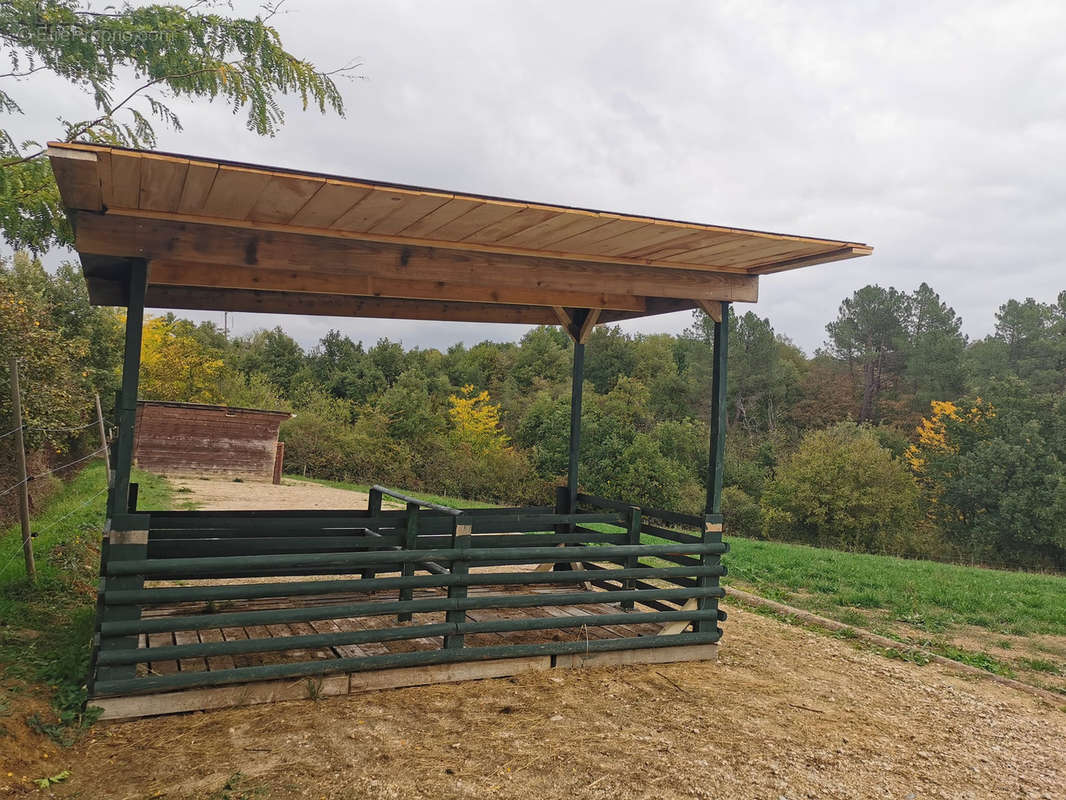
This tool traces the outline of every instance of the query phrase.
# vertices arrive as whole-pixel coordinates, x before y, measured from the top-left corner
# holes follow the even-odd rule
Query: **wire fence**
[[[16,433],[20,430],[26,431],[56,433],[71,433],[80,431],[100,425],[98,420],[94,420],[82,425],[74,426],[53,427],[22,425],[0,434],[0,439],[3,439]],[[109,426],[115,426],[114,422],[105,418],[104,423]]]
[[[68,519],[76,513],[95,502],[99,497],[107,492],[109,488],[105,487],[84,501],[68,511],[57,519],[51,522],[46,526],[33,531],[31,536],[38,537],[50,531],[55,528],[62,522]],[[23,555],[21,548],[18,548],[13,554],[4,564],[0,569],[0,575],[4,574],[14,561]]]
[[[1,498],[32,481],[60,471],[88,460],[103,453],[107,448],[106,444],[87,455],[37,474],[28,476],[24,479],[0,491]],[[32,426],[24,424],[0,434],[0,440],[12,435],[21,430],[26,431],[60,433],[73,433],[100,425],[100,419],[95,419],[82,425],[49,427],[45,426]],[[107,427],[113,428],[115,424],[112,420],[105,418],[103,421]]]
[[[61,471],[79,463],[81,463],[101,454],[105,451],[106,447],[101,447],[96,450],[80,458],[71,461],[67,463],[33,475],[29,475],[26,479],[21,480],[4,490],[0,492],[0,498],[23,485],[33,481]]]
[[[73,434],[103,424],[108,428],[114,428],[112,420],[102,419],[94,414],[95,408],[90,408],[90,414],[95,418],[85,424],[73,426],[34,426],[22,424],[0,434],[0,441],[21,431],[28,431],[46,433],[64,433]],[[0,499],[33,481],[61,472],[105,453],[108,447],[106,441],[99,448],[85,455],[49,469],[31,475],[0,491]],[[106,486],[44,527],[33,531],[31,535],[35,537],[50,531],[79,511],[94,503],[99,497],[109,491]],[[14,561],[23,555],[21,546],[13,554],[0,568],[0,575],[4,574]]]

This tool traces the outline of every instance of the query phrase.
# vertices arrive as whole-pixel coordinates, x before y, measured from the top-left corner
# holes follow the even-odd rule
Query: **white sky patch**
[[[451,189],[697,221],[867,242],[876,247],[874,256],[762,278],[760,303],[751,307],[808,352],[819,346],[842,298],[871,281],[910,291],[925,280],[963,317],[965,331],[974,338],[992,331],[995,309],[1009,297],[1051,300],[1066,287],[1066,262],[1059,247],[1066,216],[1066,2],[841,3],[547,2],[360,3],[295,0],[274,21],[288,47],[328,70],[360,56],[365,80],[345,81],[346,120],[289,107],[288,123],[275,139],[258,139],[222,104],[174,104],[186,128],[179,134],[159,129],[161,149]],[[422,348],[522,336],[523,326],[311,318],[237,314],[235,331],[279,324],[307,346],[333,326],[371,344],[383,335]],[[13,126],[22,136],[43,140],[58,134],[55,116],[88,117],[88,100],[54,80],[36,77],[14,88],[28,115]],[[691,322],[688,312],[626,323],[626,330],[678,332]],[[255,13],[255,5],[239,1],[234,13]]]

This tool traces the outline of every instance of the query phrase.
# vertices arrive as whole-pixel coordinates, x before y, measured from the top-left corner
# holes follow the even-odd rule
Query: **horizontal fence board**
[[[336,566],[367,567],[399,561],[406,563],[431,561],[445,563],[452,561],[476,562],[502,559],[512,563],[541,563],[558,559],[545,557],[546,547],[499,547],[495,548],[459,548],[379,552],[278,555],[238,557],[155,559],[109,560],[105,567],[107,575],[167,576],[177,573],[210,577],[217,571],[231,571],[236,567],[249,570],[278,567],[331,567]],[[706,543],[695,542],[675,545],[615,545],[567,548],[567,560],[575,561],[587,558],[674,556],[679,557],[685,554],[718,554],[726,552],[729,547],[724,543]]]
[[[670,589],[652,587],[646,590],[504,595],[483,595],[461,598],[442,597],[401,601],[373,601],[308,607],[151,618],[145,619],[101,622],[99,628],[102,639],[148,633],[312,621],[316,620],[412,613],[422,613],[483,608],[510,608],[619,602],[626,600],[678,599],[684,601],[692,597],[717,597],[725,594],[720,587],[701,587]]]
[[[399,545],[400,541],[398,536],[372,537],[354,537],[271,537],[260,539],[209,539],[183,540],[179,539],[149,540],[147,552],[149,559],[159,559],[225,556],[251,556],[277,554],[354,552],[372,550],[380,550]]]
[[[671,605],[665,602],[653,600],[644,599],[637,601],[642,605],[655,609],[660,612],[672,612],[680,608],[682,603]],[[606,591],[613,591],[619,589],[620,583],[605,581],[596,579],[589,581],[590,585]]]
[[[543,655],[557,655],[588,652],[601,652],[694,644],[709,644],[717,642],[720,636],[717,632],[684,633],[673,636],[641,637],[569,642],[554,642],[526,645],[508,645],[387,654],[358,658],[347,658],[238,668],[213,672],[195,672],[96,682],[94,696],[146,693],[172,689],[231,684],[271,679],[309,677],[338,672],[354,672],[399,667]]]
[[[702,535],[683,532],[665,528],[641,522],[641,533],[658,537],[669,541],[682,542],[698,541],[702,539]]]
[[[647,623],[663,623],[696,619],[718,620],[717,610],[704,611],[630,612],[604,614],[590,613],[577,615],[538,617],[520,617],[460,623],[441,623],[426,625],[394,627],[259,639],[194,643],[122,651],[117,650],[100,653],[97,664],[110,666],[164,660],[200,658],[217,656],[323,648],[441,636],[560,629],[586,627],[624,626]]]
[[[703,517],[658,509],[640,507],[641,518],[652,518],[697,529],[702,532],[704,527]],[[593,495],[578,494],[578,503],[603,508],[609,508],[627,512],[632,505],[620,501],[612,500]]]
[[[174,587],[117,590],[105,588],[101,598],[106,605],[157,605],[184,602],[326,595],[340,593],[380,591],[402,588],[441,588],[461,583],[471,586],[521,585],[576,583],[599,576],[605,568],[591,565],[589,570],[549,572],[483,573],[408,576],[384,578],[210,586]],[[665,578],[673,576],[724,575],[724,567],[712,567],[658,567],[610,570],[610,577]]]

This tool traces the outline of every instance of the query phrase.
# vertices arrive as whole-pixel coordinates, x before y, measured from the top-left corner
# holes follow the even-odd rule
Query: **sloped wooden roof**
[[[85,144],[51,143],[49,153],[64,203],[71,214],[92,302],[123,305],[129,258],[149,261],[149,307],[553,324],[569,315],[564,309],[594,309],[600,322],[684,309],[721,301],[756,301],[759,275],[870,254],[873,248],[856,242],[794,236],[459,193],[194,157]]]

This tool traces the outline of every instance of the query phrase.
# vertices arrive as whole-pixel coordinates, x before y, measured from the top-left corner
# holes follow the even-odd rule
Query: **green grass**
[[[0,670],[8,692],[27,691],[42,684],[50,690],[56,719],[28,718],[29,726],[65,745],[74,739],[78,729],[92,718],[83,716],[84,688],[95,605],[100,540],[105,521],[105,471],[102,461],[94,461],[61,487],[32,519],[31,530],[37,534],[33,541],[37,573],[37,584],[30,584],[24,572],[19,524],[10,525],[0,536]],[[170,501],[171,491],[163,478],[135,470],[134,478],[140,485],[141,504],[164,508]]]
[[[839,618],[841,613],[860,609],[937,634],[955,625],[972,625],[999,633],[1066,635],[1066,576],[1016,572],[843,552],[783,543],[729,538],[731,550],[724,560],[730,571],[727,580],[742,583],[764,596],[783,599],[797,606]]]

